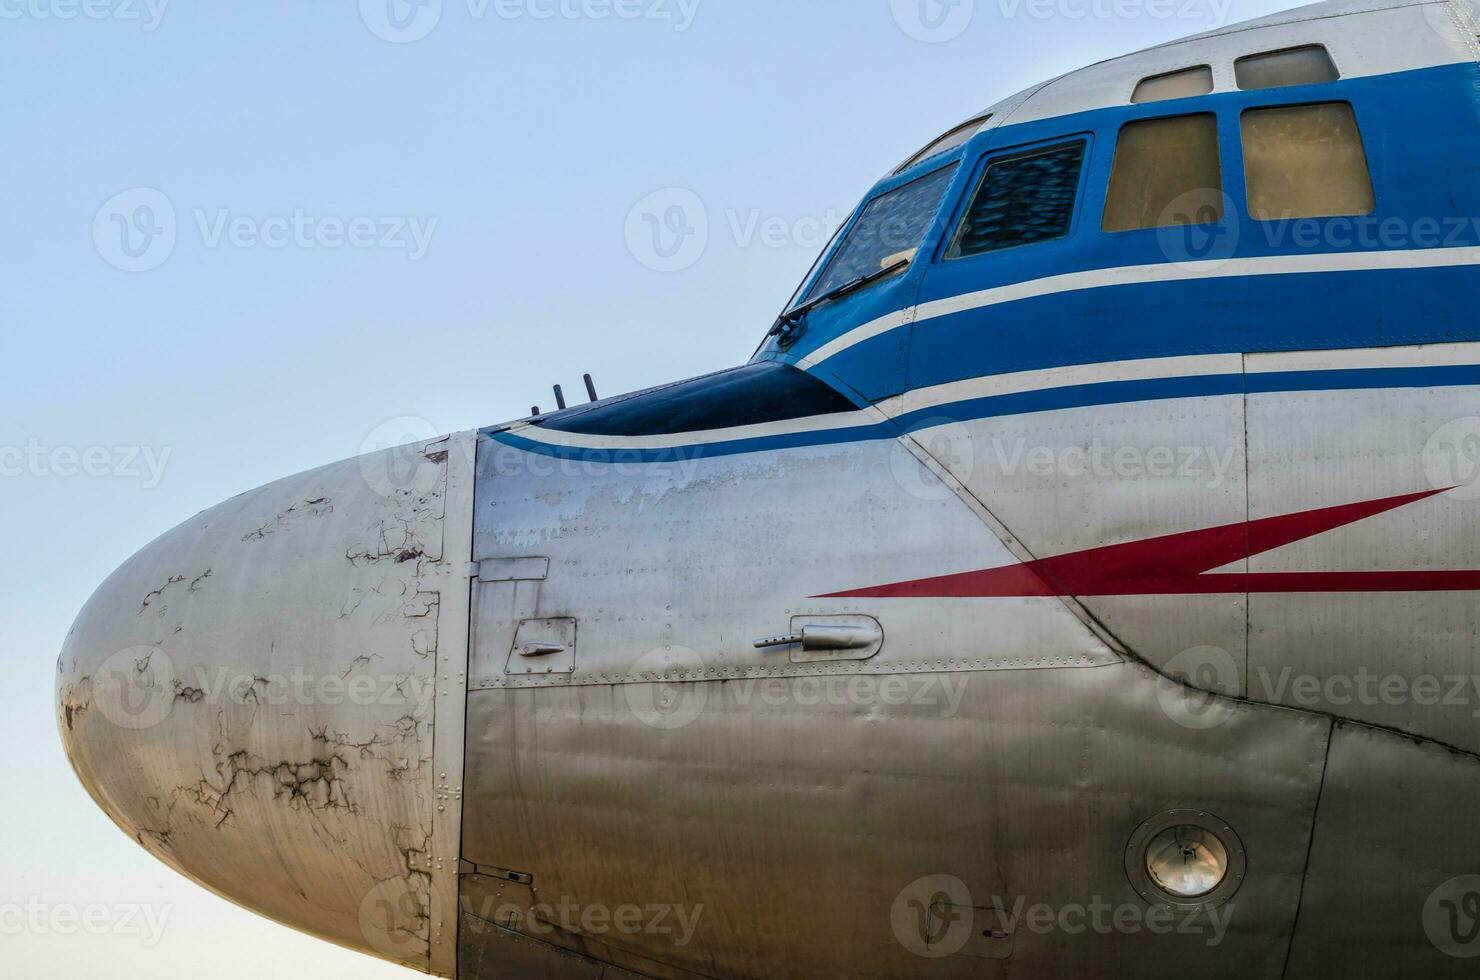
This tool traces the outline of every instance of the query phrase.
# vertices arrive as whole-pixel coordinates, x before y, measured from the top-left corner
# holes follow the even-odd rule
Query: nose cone
[[[149,544],[110,576],[88,601],[67,638],[58,665],[59,726],[67,754],[87,790],[116,823],[157,857],[209,889],[262,914],[331,941],[428,971],[440,915],[432,899],[442,875],[455,875],[456,854],[436,854],[461,766],[447,778],[433,767],[436,702],[462,707],[454,643],[442,643],[444,595],[467,590],[467,547],[457,519],[447,521],[449,453],[457,438],[364,456],[283,480],[215,506]]]

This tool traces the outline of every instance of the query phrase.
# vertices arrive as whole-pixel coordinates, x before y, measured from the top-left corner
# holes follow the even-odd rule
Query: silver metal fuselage
[[[67,638],[58,667],[59,727],[78,775],[112,820],[163,862],[234,902],[325,939],[446,977],[1204,977],[1468,975],[1463,876],[1480,873],[1480,693],[1476,693],[1480,488],[1441,479],[1445,446],[1480,435],[1480,334],[1470,320],[1442,335],[1356,340],[1093,354],[1124,323],[1128,291],[1211,280],[1259,323],[1290,305],[1260,292],[1278,279],[1336,304],[1359,275],[1384,276],[1379,324],[1416,304],[1437,318],[1451,308],[1401,275],[1473,275],[1480,249],[1253,255],[1216,268],[1178,259],[934,298],[925,263],[884,290],[914,290],[896,310],[847,323],[790,351],[772,342],[753,362],[851,394],[892,371],[846,411],[704,429],[657,425],[641,436],[603,430],[589,420],[665,410],[664,390],[352,459],[273,483],[208,509],[139,551],[96,591]],[[1192,63],[1225,70],[1244,53],[1318,42],[1330,46],[1347,86],[1406,71],[1457,72],[1437,98],[1475,100],[1475,12],[1465,5],[1341,1],[1095,66],[1004,102],[991,126],[1027,125],[1126,102],[1133,80]],[[957,315],[998,315],[1061,290],[1104,304],[1079,360],[916,386],[931,341]],[[1180,903],[1145,879],[1142,852],[1156,823],[1207,827],[1230,846],[1230,876],[1216,893]],[[960,405],[1152,384],[1172,393],[962,412]],[[1201,330],[1200,308],[1147,292],[1160,316]],[[1233,377],[1230,390],[1171,390]],[[1441,284],[1462,305],[1473,280]],[[1471,158],[1453,179],[1480,184]],[[1012,339],[984,336],[984,359]]]

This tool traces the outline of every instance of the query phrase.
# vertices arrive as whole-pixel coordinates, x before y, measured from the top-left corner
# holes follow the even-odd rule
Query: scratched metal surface
[[[431,904],[437,795],[433,766],[434,672],[439,646],[441,589],[466,585],[466,542],[461,570],[444,561],[444,515],[449,443],[443,439],[389,462],[379,455],[333,464],[239,495],[167,532],[119,568],[92,596],[67,638],[59,663],[60,728],[68,754],[84,785],[119,827],[168,865],[230,900],[314,935],[426,970],[431,966]],[[143,683],[124,687],[118,671],[140,671]]]
[[[1123,664],[1090,669],[998,671],[951,675],[963,684],[960,705],[805,704],[794,698],[744,700],[736,681],[666,684],[680,711],[699,705],[689,724],[656,728],[632,707],[630,685],[480,691],[470,694],[464,858],[533,876],[528,904],[616,907],[626,904],[701,908],[691,935],[656,930],[618,937],[599,929],[593,939],[700,975],[743,978],[810,977],[1275,976],[1281,969],[1293,920],[1326,746],[1326,721],[1283,709],[1232,704],[1222,724],[1195,730],[1174,719],[1181,707],[1195,713],[1199,697],[1159,683],[1146,667]],[[1207,934],[1040,935],[1020,925],[1010,960],[917,957],[896,938],[891,918],[905,889],[926,875],[950,874],[965,884],[977,904],[1141,904],[1123,869],[1125,842],[1142,821],[1167,809],[1203,806],[1234,825],[1251,855],[1247,879],[1228,907],[1227,934],[1215,947]],[[540,941],[581,949],[581,930],[549,930]],[[479,976],[501,975],[492,962]]]
[[[1334,732],[1288,976],[1390,977],[1394,976],[1475,977],[1473,905],[1480,848],[1474,814],[1480,811],[1480,758],[1359,725],[1338,724]],[[1451,941],[1461,955],[1446,955],[1441,945]]]
[[[871,661],[827,664],[823,675],[748,644],[787,625],[798,595],[1016,560],[985,523],[898,443],[881,443],[625,469],[558,463],[483,444],[475,516],[475,559],[496,560],[475,593],[462,856],[480,872],[463,876],[463,975],[500,976],[498,950],[520,934],[519,954],[552,946],[656,976],[903,976],[1180,975],[1189,967],[1217,976],[1228,962],[1274,974],[1285,956],[1325,748],[1325,721],[1280,709],[1238,705],[1203,727],[1195,698],[1144,667],[1120,661],[1062,599],[809,599],[807,611],[867,613],[885,626],[884,650]],[[1018,930],[1010,960],[918,957],[896,938],[891,917],[903,889],[933,873],[958,877],[982,903],[1140,902],[1123,869],[1125,842],[1143,820],[1176,806],[1203,806],[1232,822],[1259,862],[1238,894],[1224,945],[1212,953],[1206,937],[1113,936],[1068,943]],[[506,676],[515,624],[523,618],[575,617],[575,674]],[[550,919],[558,906],[699,909],[689,932],[653,928],[628,935]],[[531,876],[528,886],[497,883],[500,872]],[[900,683],[901,698],[885,699],[884,681]]]
[[[647,681],[664,669],[707,678],[875,674],[1104,664],[1118,659],[1059,599],[1039,597],[1000,600],[869,600],[806,598],[926,574],[1014,563],[1015,559],[990,529],[898,443],[887,440],[803,450],[626,466],[560,462],[485,440],[480,445],[474,536],[475,560],[548,558],[545,578],[480,583],[475,598],[470,689]],[[870,614],[882,625],[886,638],[879,653],[863,663],[792,664],[784,649],[756,650],[752,639],[786,632],[794,614]],[[522,619],[575,618],[576,651],[572,673],[508,673],[514,631]]]

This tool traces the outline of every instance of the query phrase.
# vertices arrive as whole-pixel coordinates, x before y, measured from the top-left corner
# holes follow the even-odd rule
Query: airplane
[[[56,677],[59,730],[77,776],[118,826],[167,866],[244,907],[317,937],[440,976],[590,978],[1473,976],[1480,950],[1480,346],[1480,8],[1471,0],[1329,0],[1099,63],[1006,98],[912,154],[868,192],[743,366],[360,457],[280,480],[206,510],[143,548],[97,588],[65,640]]]

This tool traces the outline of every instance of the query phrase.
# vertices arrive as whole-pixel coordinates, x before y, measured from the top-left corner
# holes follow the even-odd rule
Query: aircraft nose
[[[161,536],[120,566],[88,600],[65,641],[57,668],[58,723],[66,752],[83,784],[116,824],[161,860],[211,890],[264,915],[331,941],[427,971],[433,968],[432,950],[454,931],[439,905],[456,875],[456,784],[461,778],[460,732],[451,761],[433,753],[438,700],[460,725],[461,691],[457,596],[467,594],[468,513],[448,519],[449,498],[470,499],[456,458],[460,436],[360,457],[292,477],[226,501]]]

